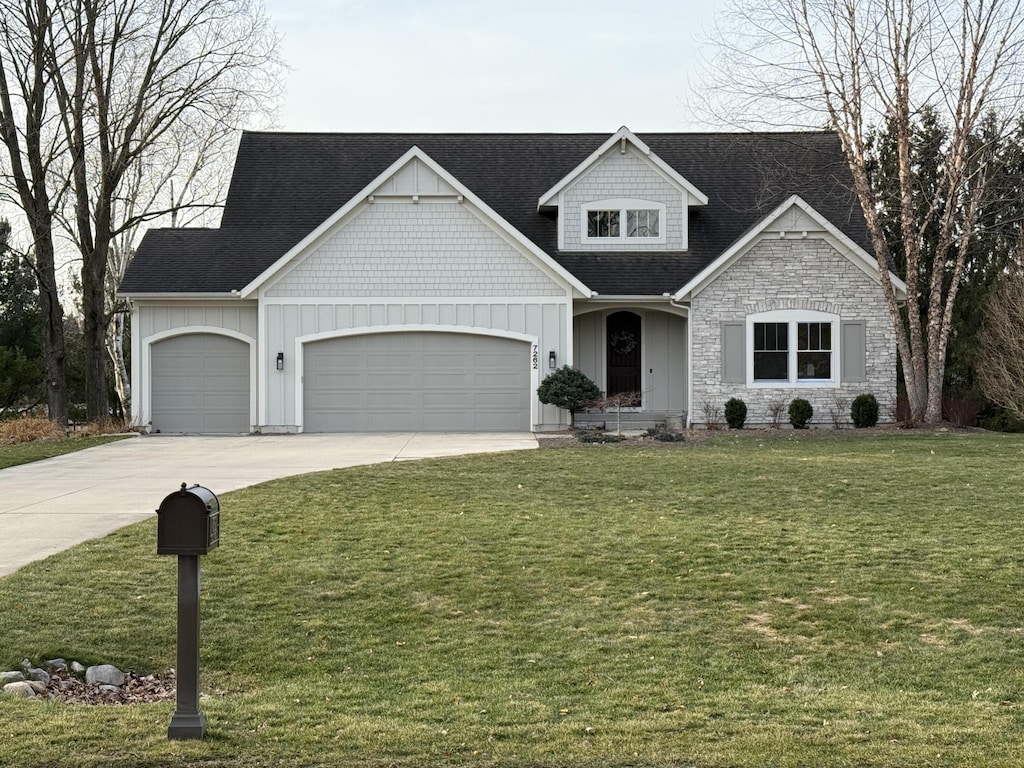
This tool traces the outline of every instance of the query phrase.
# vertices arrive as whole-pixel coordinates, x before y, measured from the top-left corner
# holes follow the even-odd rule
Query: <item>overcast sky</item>
[[[689,83],[697,74],[700,35],[724,0],[652,0],[631,5],[618,0],[495,0],[266,0],[266,9],[282,38],[282,54],[290,69],[278,129],[293,131],[498,131],[613,132],[624,124],[636,132],[707,129],[699,115],[691,114],[686,105]]]

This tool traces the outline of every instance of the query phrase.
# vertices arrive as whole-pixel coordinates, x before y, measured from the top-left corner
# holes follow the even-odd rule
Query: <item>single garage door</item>
[[[531,385],[529,343],[488,336],[433,332],[399,332],[345,337],[309,343],[304,350],[304,432],[439,431],[529,431]]]
[[[186,334],[161,341],[151,345],[152,395],[152,428],[162,433],[223,434],[249,433],[250,429],[250,363],[249,344],[233,338],[214,334]]]

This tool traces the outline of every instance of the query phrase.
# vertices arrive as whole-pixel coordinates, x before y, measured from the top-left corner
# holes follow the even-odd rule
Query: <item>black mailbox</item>
[[[202,555],[219,546],[219,501],[212,491],[199,485],[188,487],[183,482],[180,490],[169,495],[163,500],[158,510],[157,555]]]

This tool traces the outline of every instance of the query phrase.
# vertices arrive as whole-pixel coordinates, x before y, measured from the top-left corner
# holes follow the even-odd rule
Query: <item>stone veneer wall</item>
[[[741,397],[748,405],[748,424],[752,426],[769,423],[769,401],[778,400],[788,403],[797,396],[807,399],[815,409],[812,424],[832,426],[831,409],[837,397],[845,401],[842,420],[849,424],[849,404],[860,393],[873,393],[878,400],[880,421],[893,421],[895,407],[897,355],[892,327],[882,292],[876,281],[850,262],[825,239],[818,237],[782,239],[764,238],[694,298],[691,305],[693,398],[691,409],[693,425],[705,424],[704,403],[722,408],[730,397]],[[765,311],[804,309],[838,314],[841,321],[863,320],[866,328],[866,381],[842,383],[837,387],[754,387],[722,381],[722,322],[745,321],[748,315]],[[784,409],[781,423],[788,426],[788,415]]]

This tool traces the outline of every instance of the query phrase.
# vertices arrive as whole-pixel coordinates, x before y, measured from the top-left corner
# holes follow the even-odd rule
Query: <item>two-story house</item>
[[[699,426],[705,411],[736,395],[747,401],[750,423],[766,423],[771,403],[804,396],[816,407],[816,421],[828,421],[828,404],[870,391],[890,414],[896,390],[896,347],[864,223],[836,137],[829,133],[709,134],[634,134],[624,127],[613,134],[243,134],[219,229],[154,229],[145,236],[119,290],[132,304],[133,420],[155,431],[195,433],[401,431],[537,431],[564,428],[568,414],[538,401],[535,389],[552,369],[568,363],[587,373],[606,393],[641,392],[636,419],[652,424],[680,414]]]

